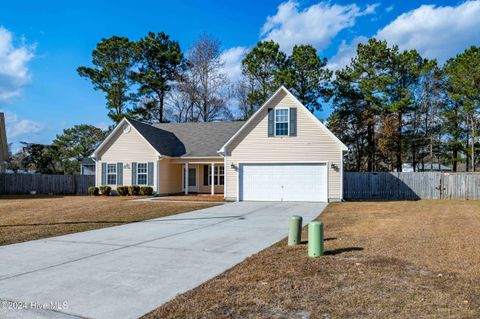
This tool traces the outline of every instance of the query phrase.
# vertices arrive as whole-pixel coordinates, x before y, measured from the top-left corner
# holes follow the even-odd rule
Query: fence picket
[[[358,199],[369,200],[373,199],[388,200],[440,199],[450,199],[469,200],[480,199],[480,173],[451,173],[429,172],[344,172],[344,199]]]
[[[95,177],[90,175],[80,175],[76,176],[72,175],[54,175],[32,174],[0,174],[0,194],[25,194],[35,190],[39,194],[43,194],[84,195],[88,194],[88,186],[95,186]]]

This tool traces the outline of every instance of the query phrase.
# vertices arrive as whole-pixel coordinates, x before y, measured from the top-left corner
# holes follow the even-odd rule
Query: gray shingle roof
[[[219,122],[174,123],[165,123],[149,125],[141,122],[128,119],[132,124],[160,154],[170,156],[187,156],[191,157],[212,156],[218,156],[217,152],[227,141],[232,136],[237,132],[244,123],[243,121]]]
[[[86,158],[84,158],[81,162],[82,165],[95,165],[95,161],[92,158],[88,157]]]

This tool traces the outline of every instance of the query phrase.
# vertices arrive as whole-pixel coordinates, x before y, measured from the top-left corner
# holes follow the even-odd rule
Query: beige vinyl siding
[[[340,146],[330,134],[314,119],[308,114],[308,110],[302,107],[289,95],[281,90],[269,103],[249,124],[227,147],[227,155],[225,171],[226,175],[226,199],[237,199],[237,171],[231,167],[232,162],[236,165],[243,162],[257,163],[264,162],[318,162],[323,161],[328,162],[328,199],[341,199],[341,165],[342,151]],[[297,107],[297,137],[268,137],[268,108],[278,107]],[[336,165],[337,169],[330,168],[332,163]]]
[[[172,194],[179,193],[183,191],[182,187],[183,165],[179,164],[172,164],[170,159],[165,158],[160,161],[160,171],[159,175],[160,187],[160,194]]]
[[[129,133],[124,133],[123,130],[119,130],[108,142],[101,150],[98,155],[96,170],[96,185],[99,186],[102,182],[101,169],[102,163],[116,163],[120,162],[124,164],[130,164],[128,168],[123,167],[123,185],[132,185],[132,173],[131,164],[132,162],[143,163],[154,162],[154,169],[156,172],[158,165],[158,156],[154,150],[134,128],[132,127]],[[157,182],[156,181],[158,175],[155,171],[154,176],[154,190],[156,191]],[[116,185],[110,185],[115,189]]]

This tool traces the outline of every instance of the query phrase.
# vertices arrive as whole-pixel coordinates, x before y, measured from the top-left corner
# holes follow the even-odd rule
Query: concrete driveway
[[[249,256],[276,242],[287,235],[289,216],[296,214],[303,216],[305,223],[319,215],[327,203],[287,203],[242,202],[227,204],[193,212],[124,225],[0,247],[0,318],[136,318],[150,311],[179,294],[195,287],[240,262]]]

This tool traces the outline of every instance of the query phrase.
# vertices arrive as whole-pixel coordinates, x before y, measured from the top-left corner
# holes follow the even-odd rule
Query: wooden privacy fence
[[[95,186],[95,176],[79,175],[54,175],[32,174],[0,174],[0,194],[25,194],[35,190],[37,194],[87,195],[88,186]]]
[[[361,199],[400,200],[431,199],[454,199],[467,200],[480,199],[480,173],[452,173],[430,172],[381,172],[377,173],[359,172],[344,172],[344,199],[349,200]]]

